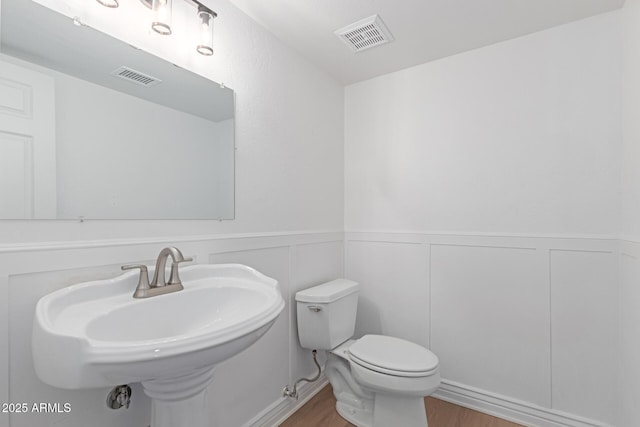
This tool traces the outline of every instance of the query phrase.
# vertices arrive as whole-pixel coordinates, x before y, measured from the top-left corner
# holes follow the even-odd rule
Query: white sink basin
[[[236,264],[221,265],[197,265],[181,267],[180,274],[184,287],[182,291],[136,300],[132,296],[138,280],[138,272],[128,272],[112,279],[82,283],[59,290],[40,299],[36,308],[32,341],[34,365],[40,379],[55,387],[73,389],[104,387],[142,381],[146,393],[154,399],[180,400],[180,396],[191,397],[210,382],[215,365],[248,347],[267,331],[285,306],[277,282],[249,267]]]

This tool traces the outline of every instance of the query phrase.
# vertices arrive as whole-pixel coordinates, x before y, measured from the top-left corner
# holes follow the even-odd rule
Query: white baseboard
[[[243,426],[244,427],[274,427],[278,426],[288,418],[314,396],[325,386],[329,383],[323,373],[320,379],[312,383],[308,383],[301,387],[299,394],[300,396],[298,400],[283,397],[275,402]]]
[[[529,427],[614,427],[609,424],[587,419],[563,412],[542,407],[454,382],[443,380],[441,386],[432,396],[439,399]],[[329,382],[324,375],[316,382],[307,384],[301,388],[299,400],[283,398],[275,402],[247,423],[242,427],[276,427],[282,423],[314,396]]]
[[[451,381],[443,380],[441,386],[432,396],[436,398],[510,421],[530,427],[613,427],[608,424],[583,418],[556,410],[545,408],[525,402],[488,392]]]

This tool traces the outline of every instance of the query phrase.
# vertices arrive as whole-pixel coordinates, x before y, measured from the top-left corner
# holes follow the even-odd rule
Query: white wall
[[[51,425],[92,426],[121,425],[147,427],[150,408],[139,387],[134,387],[134,406],[128,411],[108,411],[104,402],[108,390],[70,391],[51,389],[38,381],[31,366],[29,341],[31,316],[37,299],[49,291],[91,278],[118,275],[120,265],[137,261],[152,262],[161,248],[173,243],[200,262],[238,261],[246,263],[279,280],[288,306],[270,332],[246,352],[221,366],[210,391],[212,411],[217,412],[221,427],[237,427],[280,402],[283,385],[314,372],[309,353],[299,348],[290,298],[295,290],[342,276],[343,171],[343,87],[300,57],[225,0],[206,2],[219,13],[216,22],[216,55],[202,59],[181,46],[153,38],[141,44],[131,38],[126,40],[217,81],[222,81],[236,91],[236,221],[225,221],[0,221],[0,395],[0,402],[22,401],[71,402],[73,410],[69,415],[0,415],[0,427],[39,426]],[[111,25],[121,30],[133,23],[121,18]],[[99,3],[81,1],[89,7]],[[120,2],[132,6],[138,2]]]
[[[620,97],[618,87],[621,70],[620,57],[619,13],[610,13],[383,76],[347,87],[345,95],[345,178],[345,225],[348,230],[425,230],[478,232],[607,234],[615,232],[618,207],[620,124]]]
[[[637,0],[626,0],[623,14],[624,36],[623,40],[624,52],[624,71],[622,83],[623,103],[623,134],[622,201],[622,230],[625,236],[636,240],[640,240],[640,171],[638,167],[640,156],[640,120],[638,120],[638,111],[640,111],[640,78],[637,74],[640,70],[640,55],[637,50],[640,45],[640,29],[637,25],[640,21],[640,5]]]
[[[640,340],[640,276],[640,121],[637,116],[640,109],[640,0],[627,0],[623,9],[624,47],[624,73],[622,82],[623,104],[622,208],[622,234],[620,268],[620,338],[621,342],[620,361],[620,427],[632,427],[640,423],[637,403],[640,399],[640,390],[637,386],[640,382]]]
[[[428,345],[440,358],[444,382],[438,396],[535,426],[580,425],[615,425],[618,309],[617,266],[621,137],[621,53],[620,14],[619,10],[348,86],[345,93],[345,182],[346,274],[363,285],[358,331],[395,334]]]

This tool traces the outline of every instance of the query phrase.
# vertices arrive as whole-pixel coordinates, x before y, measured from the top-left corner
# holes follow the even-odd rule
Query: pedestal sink
[[[249,267],[237,264],[187,266],[180,269],[184,291],[140,299],[131,297],[138,279],[137,272],[128,272],[112,279],[81,283],[56,291],[41,298],[36,307],[32,340],[34,365],[38,377],[47,384],[64,389],[79,389],[105,387],[141,381],[145,392],[152,400],[152,427],[184,426],[209,427],[205,391],[212,380],[215,365],[247,348],[268,330],[285,306],[277,282]]]

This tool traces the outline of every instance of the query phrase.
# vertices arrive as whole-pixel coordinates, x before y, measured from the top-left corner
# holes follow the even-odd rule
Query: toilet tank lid
[[[346,279],[337,279],[297,292],[295,297],[296,301],[312,303],[329,303],[359,291],[359,284],[354,281]]]

